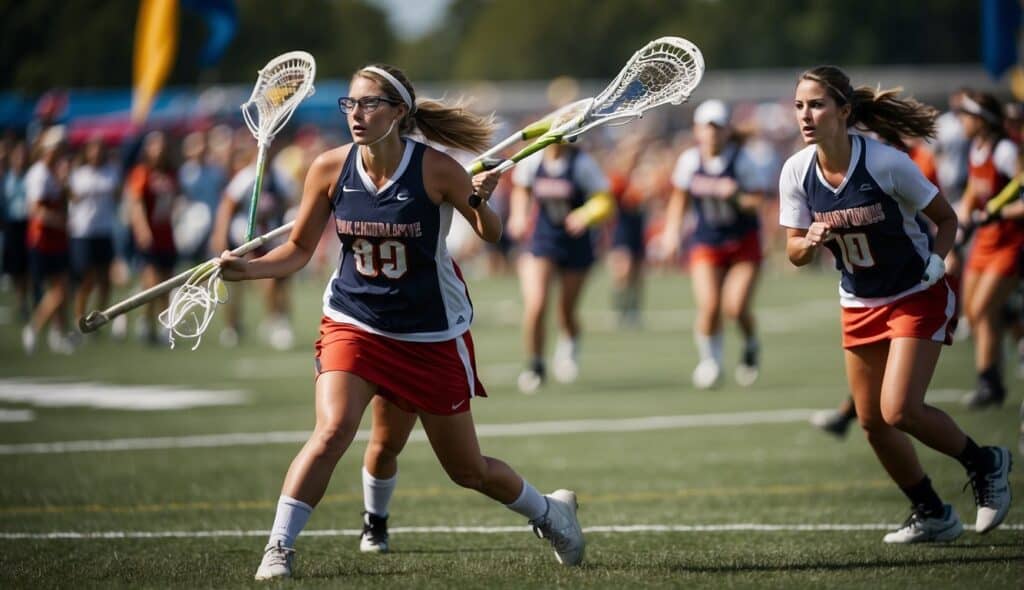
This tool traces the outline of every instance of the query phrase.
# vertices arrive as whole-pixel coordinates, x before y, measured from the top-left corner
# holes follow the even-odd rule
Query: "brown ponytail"
[[[403,72],[394,66],[374,63],[374,67],[387,71],[404,86],[415,106],[401,121],[398,132],[402,135],[408,135],[417,129],[428,140],[450,147],[476,153],[484,151],[489,145],[495,126],[493,115],[489,116],[481,116],[469,111],[461,101],[451,105],[440,101],[427,99],[417,100],[414,88]],[[400,93],[389,80],[372,71],[361,69],[354,74],[377,82],[387,97],[401,104],[406,104]]]
[[[799,79],[819,82],[839,106],[851,104],[851,114],[847,121],[847,127],[857,127],[875,132],[883,141],[898,146],[904,145],[902,137],[933,138],[936,130],[935,121],[938,113],[935,109],[911,98],[900,98],[901,88],[884,89],[865,86],[853,88],[847,75],[839,67],[826,65],[813,68],[803,73]]]

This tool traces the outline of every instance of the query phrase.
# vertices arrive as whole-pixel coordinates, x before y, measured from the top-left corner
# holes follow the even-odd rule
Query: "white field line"
[[[35,420],[35,413],[31,410],[0,409],[0,423],[29,422]]]
[[[737,523],[726,524],[669,525],[665,524],[605,525],[582,527],[585,533],[625,534],[646,533],[773,532],[837,532],[894,530],[899,524],[872,523],[864,524],[811,524],[805,523],[785,524]],[[19,532],[0,532],[0,540],[24,540],[28,539],[65,540],[152,539],[177,538],[222,538],[267,537],[270,530],[210,530],[206,531],[98,531],[92,532],[58,531],[43,533]],[[530,532],[531,528],[527,526],[424,526],[420,527],[394,527],[389,530],[394,534],[501,534]],[[358,537],[362,529],[322,529],[303,531],[302,537]],[[1003,524],[999,529],[1005,531],[1024,531],[1024,524]],[[965,529],[972,530],[974,525],[964,524]]]
[[[248,400],[246,394],[239,391],[218,391],[200,390],[183,387],[159,385],[125,385],[59,380],[15,379],[0,379],[0,401],[31,404],[37,407],[89,407],[94,408],[138,411],[179,410],[198,407],[242,404]]]
[[[783,410],[713,414],[702,414],[614,419],[597,419],[477,425],[477,437],[526,437],[530,436],[608,432],[630,432],[705,427],[789,423],[806,421],[814,410],[806,409],[789,409]],[[12,444],[0,445],[0,455],[21,455],[84,452],[97,452],[241,446],[305,442],[309,436],[309,431],[279,431],[275,432],[243,433],[163,437],[68,441],[60,442]],[[410,441],[421,442],[427,440],[422,430],[417,429],[411,434]],[[370,431],[360,429],[355,440],[367,441]]]

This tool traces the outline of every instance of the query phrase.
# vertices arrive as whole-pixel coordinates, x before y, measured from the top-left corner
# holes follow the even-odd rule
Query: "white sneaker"
[[[561,564],[568,566],[576,566],[583,560],[585,551],[585,540],[577,516],[578,503],[574,491],[560,489],[545,496],[548,508],[544,516],[530,522],[536,535],[540,538],[548,540],[555,551],[556,557]]]
[[[903,544],[953,541],[963,533],[963,526],[953,507],[946,503],[942,517],[925,517],[914,509],[901,528],[884,536],[883,541],[889,544]]]
[[[268,343],[274,350],[281,351],[290,350],[294,345],[294,335],[290,324],[287,319],[281,318],[274,321],[268,335]]]
[[[23,348],[26,353],[30,355],[35,352],[37,344],[37,336],[35,330],[29,325],[24,325],[21,336]]]
[[[238,346],[239,342],[239,335],[236,329],[229,327],[224,327],[219,334],[219,342],[222,347],[227,348],[234,348]]]
[[[701,361],[695,369],[692,375],[692,382],[694,387],[698,389],[709,389],[717,386],[720,382],[722,370],[720,365],[713,359],[709,358]]]
[[[279,541],[276,545],[267,545],[260,565],[255,575],[255,580],[268,580],[278,578],[290,578],[292,575],[292,564],[295,552],[295,549],[286,547]]]
[[[1011,499],[1011,493],[1009,483],[1009,472],[1012,466],[1012,458],[1008,449],[1001,447],[985,447],[985,450],[993,454],[994,460],[992,469],[983,473],[970,474],[969,484],[973,489],[977,511],[975,528],[976,532],[983,534],[995,529],[1003,522],[1010,507]]]
[[[517,377],[517,385],[520,392],[527,395],[531,395],[537,392],[543,382],[543,376],[537,371],[530,369],[526,369]]]
[[[50,351],[56,354],[69,355],[74,353],[75,347],[72,341],[58,330],[52,327],[47,334],[47,343]]]
[[[734,377],[737,384],[743,387],[750,387],[756,382],[759,376],[759,368],[755,365],[738,364],[734,373]]]

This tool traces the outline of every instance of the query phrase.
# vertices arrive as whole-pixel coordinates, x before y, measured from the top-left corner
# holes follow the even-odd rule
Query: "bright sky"
[[[399,36],[409,39],[418,37],[429,32],[439,23],[450,0],[372,0],[370,1],[384,8],[387,12],[392,25]]]

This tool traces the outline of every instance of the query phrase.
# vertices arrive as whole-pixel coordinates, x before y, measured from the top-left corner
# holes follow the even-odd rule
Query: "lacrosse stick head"
[[[662,37],[649,43],[635,53],[614,80],[594,99],[586,116],[585,124],[579,128],[566,134],[566,140],[600,124],[623,124],[640,117],[648,110],[667,103],[678,105],[686,100],[701,81],[705,68],[704,59],[699,49],[690,41],[677,37]]]
[[[296,108],[304,99],[313,94],[316,69],[315,60],[311,54],[303,51],[293,51],[275,57],[260,71],[252,93],[248,100],[241,105],[242,114],[248,128],[260,144],[267,144],[287,122]]]

